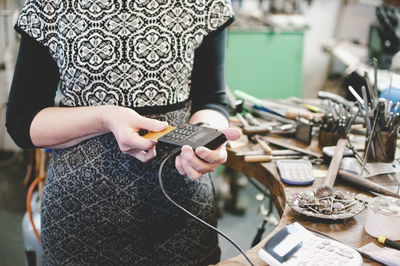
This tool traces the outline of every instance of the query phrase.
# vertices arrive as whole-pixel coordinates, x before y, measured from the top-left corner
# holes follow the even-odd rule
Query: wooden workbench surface
[[[258,251],[275,232],[289,224],[296,222],[335,238],[355,248],[358,248],[370,242],[378,243],[375,238],[371,237],[365,232],[364,227],[366,216],[366,208],[359,214],[347,220],[331,221],[323,220],[304,216],[295,212],[286,203],[286,197],[296,192],[307,191],[313,191],[323,183],[324,178],[316,178],[312,185],[303,187],[297,186],[290,186],[282,183],[274,162],[264,163],[253,163],[245,162],[243,156],[236,156],[235,152],[229,150],[229,156],[226,165],[255,179],[267,187],[272,195],[274,202],[281,217],[279,224],[271,234],[270,234],[257,245],[246,252],[251,260],[256,265],[267,265],[258,256]],[[333,189],[337,190],[353,192],[357,195],[361,193],[367,196],[372,196],[368,192],[362,191],[356,188],[341,182],[337,179]],[[220,262],[218,265],[250,265],[242,255]],[[381,265],[375,261],[364,258],[364,265]],[[315,151],[321,152],[317,145],[314,141],[309,147]],[[252,150],[251,145],[248,145],[242,149]],[[293,142],[293,139],[286,139],[288,143]],[[325,164],[320,168],[328,169]]]

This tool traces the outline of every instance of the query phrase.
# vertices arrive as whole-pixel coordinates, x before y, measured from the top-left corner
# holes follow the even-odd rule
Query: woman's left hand
[[[217,167],[226,162],[227,159],[226,142],[213,151],[207,148],[203,147],[199,147],[194,151],[190,146],[186,145],[181,148],[181,153],[177,156],[175,161],[175,165],[178,171],[182,175],[186,175],[192,179],[196,179],[208,172],[216,171]],[[241,131],[236,128],[229,128],[220,130],[225,134],[227,140],[235,140],[239,139],[241,135]]]

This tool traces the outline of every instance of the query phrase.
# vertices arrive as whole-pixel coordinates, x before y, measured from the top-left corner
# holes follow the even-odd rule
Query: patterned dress
[[[233,15],[229,0],[75,0],[28,0],[21,12],[16,25],[16,30],[31,37],[48,48],[59,69],[61,106],[84,106],[110,104],[130,107],[150,117],[165,120],[174,125],[188,121],[192,110],[189,99],[191,91],[191,79],[195,50],[201,45],[204,38],[224,27],[232,21]],[[158,168],[166,152],[158,148],[158,156],[145,164],[121,152],[113,135],[109,133],[90,139],[70,148],[54,150],[49,164],[43,196],[41,233],[45,265],[205,265],[218,262],[220,255],[216,233],[184,214],[167,200],[161,192],[158,180]],[[163,172],[164,187],[171,198],[197,216],[214,225],[216,221],[212,181],[205,176],[195,181],[180,175],[174,167],[174,160],[169,160]]]

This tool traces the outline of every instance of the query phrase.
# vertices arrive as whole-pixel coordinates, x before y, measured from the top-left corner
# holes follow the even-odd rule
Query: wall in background
[[[304,73],[304,84],[303,97],[316,97],[317,93],[322,87],[326,79],[330,73],[344,73],[344,65],[332,59],[330,55],[323,51],[323,45],[333,40],[354,40],[367,44],[369,25],[375,21],[375,7],[382,2],[379,0],[361,0],[357,1],[331,0],[313,0],[311,5],[305,9],[305,16],[310,28],[305,34],[304,55],[303,65]]]
[[[16,17],[18,13],[18,2],[10,0],[2,0],[0,3],[0,71],[0,150],[18,150],[18,148],[11,139],[6,131],[4,124],[5,124],[5,109],[12,77],[13,73],[16,56],[18,42],[16,38],[17,36],[13,28]]]
[[[339,13],[343,4],[343,0],[313,0],[311,5],[304,9],[304,15],[309,28],[305,33],[303,64],[303,82],[303,97],[309,98],[316,97],[317,93],[323,85],[327,76],[329,68],[330,56],[323,51],[323,45],[334,37]]]

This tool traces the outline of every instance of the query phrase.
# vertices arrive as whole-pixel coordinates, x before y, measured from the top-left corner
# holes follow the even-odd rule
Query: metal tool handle
[[[400,195],[399,195],[383,186],[371,181],[367,179],[356,175],[352,173],[348,172],[344,170],[340,170],[339,173],[339,177],[343,180],[347,182],[351,183],[355,185],[359,188],[365,189],[369,191],[375,192],[383,195],[395,197],[400,198]]]

